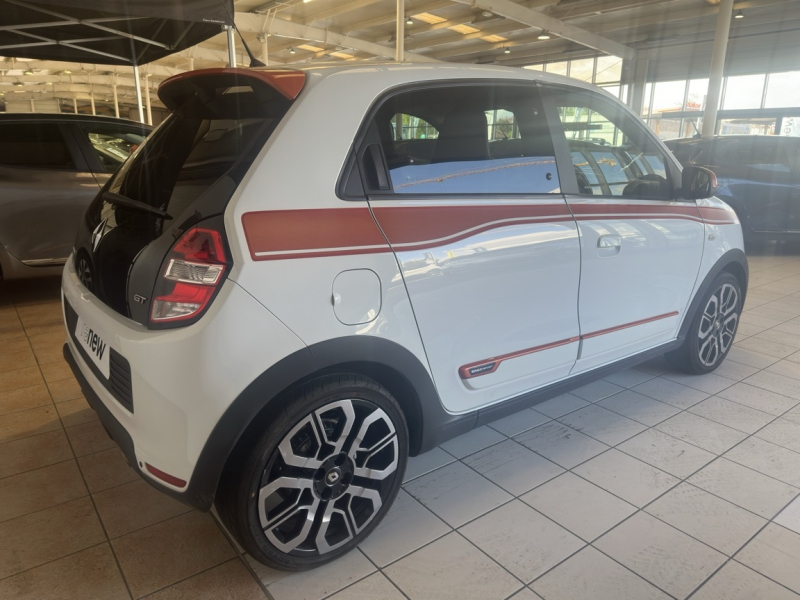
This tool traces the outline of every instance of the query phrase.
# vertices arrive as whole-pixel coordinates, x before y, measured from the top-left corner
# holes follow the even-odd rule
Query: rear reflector
[[[144,464],[148,472],[159,479],[176,487],[181,488],[186,486],[187,482],[174,476],[168,474],[154,467],[147,463]]]

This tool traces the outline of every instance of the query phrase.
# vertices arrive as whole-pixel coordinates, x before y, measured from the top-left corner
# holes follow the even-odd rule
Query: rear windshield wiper
[[[140,201],[134,200],[125,196],[115,193],[107,191],[103,193],[103,200],[111,204],[112,204],[144,212],[166,219],[171,220],[173,217],[167,213],[157,208],[151,206]]]

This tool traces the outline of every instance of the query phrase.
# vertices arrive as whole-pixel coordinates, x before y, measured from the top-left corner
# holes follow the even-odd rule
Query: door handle
[[[598,238],[597,247],[600,249],[610,249],[614,248],[619,249],[621,246],[621,237],[617,235],[603,235]]]

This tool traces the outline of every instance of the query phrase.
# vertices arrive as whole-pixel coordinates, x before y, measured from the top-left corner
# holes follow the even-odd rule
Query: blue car
[[[695,138],[669,140],[665,143],[682,165],[696,165],[711,169],[718,178],[718,190],[716,195],[730,205],[740,217],[745,240],[752,241],[797,238],[800,234],[800,138],[777,136],[737,135],[733,136],[717,136],[709,139]]]

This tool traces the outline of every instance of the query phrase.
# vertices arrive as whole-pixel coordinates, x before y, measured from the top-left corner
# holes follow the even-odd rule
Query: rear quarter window
[[[0,123],[0,165],[31,168],[68,170],[75,169],[73,159],[57,123],[31,123]]]

